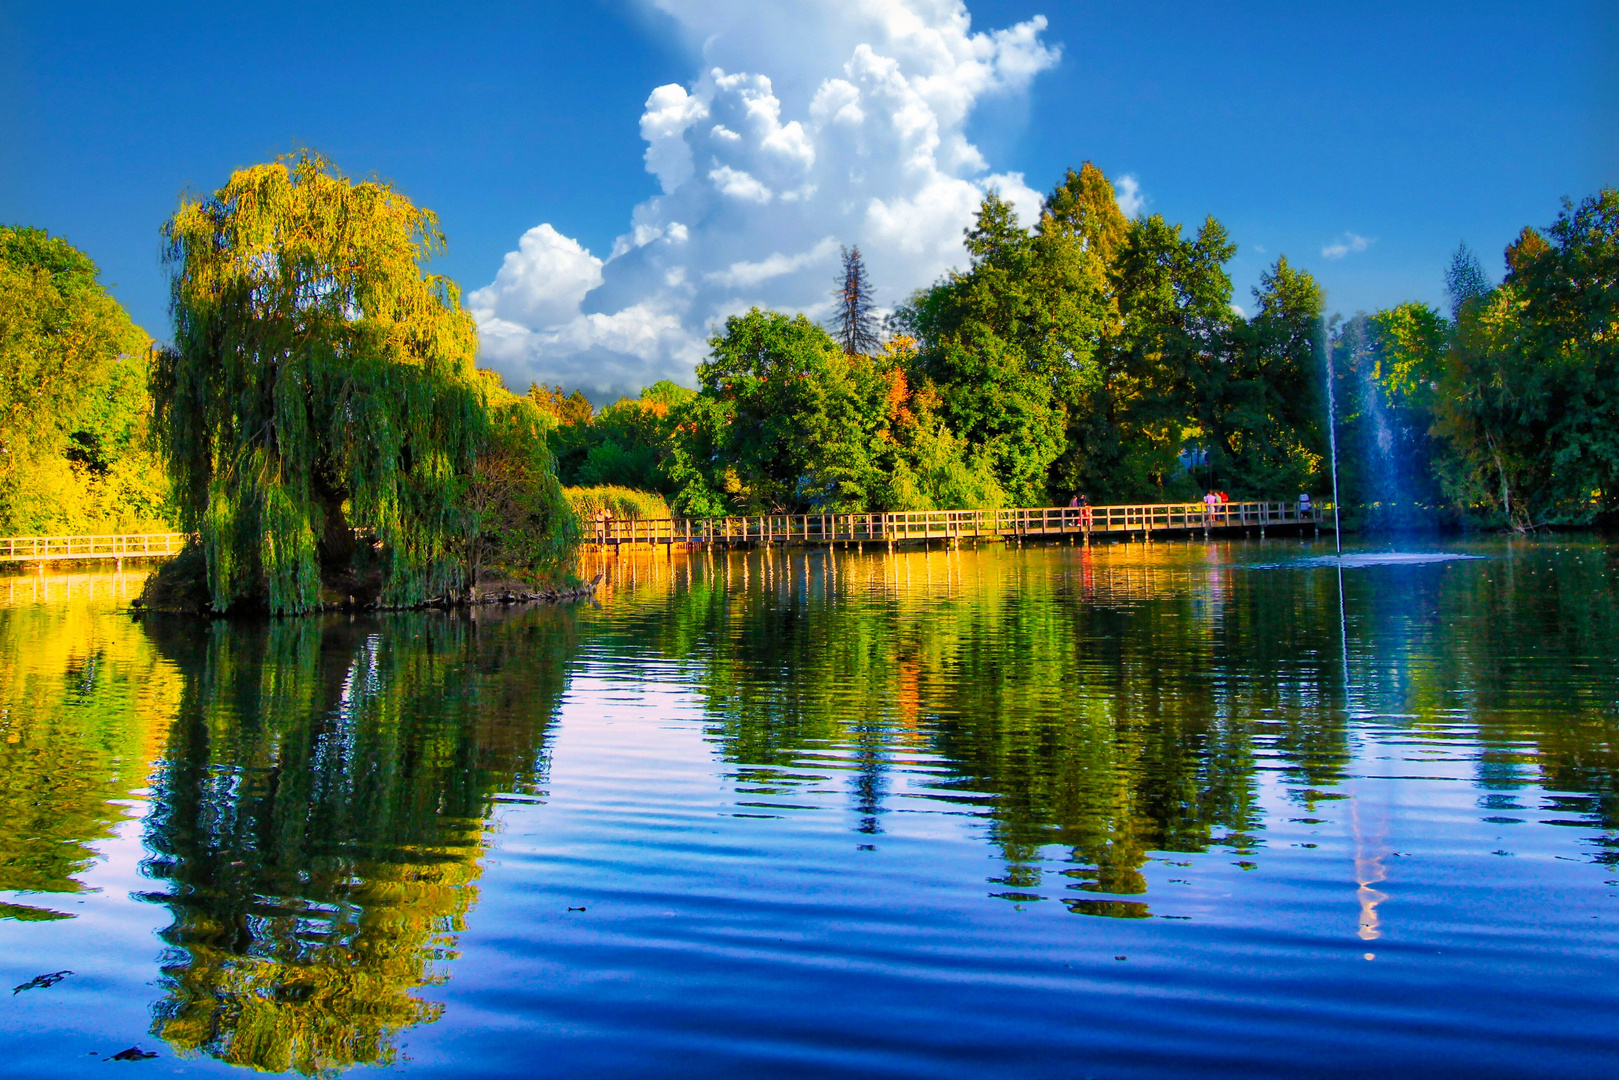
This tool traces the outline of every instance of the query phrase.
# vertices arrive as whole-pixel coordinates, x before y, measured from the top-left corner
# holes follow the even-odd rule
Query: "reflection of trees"
[[[1619,558],[1597,545],[1558,551],[1522,546],[1493,562],[1346,572],[1346,624],[1340,637],[1338,576],[1330,570],[1233,569],[1222,545],[1027,552],[1025,558],[940,551],[861,558],[796,552],[612,563],[609,632],[689,666],[712,720],[710,737],[738,775],[740,792],[778,799],[844,768],[857,828],[874,829],[884,810],[887,762],[898,752],[938,753],[949,770],[933,791],[984,816],[1008,865],[998,883],[1010,899],[1033,894],[1043,878],[1043,846],[1070,848],[1071,907],[1090,914],[1145,915],[1144,904],[1123,900],[1146,890],[1142,868],[1150,852],[1190,852],[1221,844],[1243,852],[1260,843],[1255,780],[1263,767],[1308,806],[1345,778],[1351,756],[1350,712],[1435,737],[1481,742],[1480,785],[1501,792],[1538,783],[1555,793],[1541,810],[1611,829],[1619,820],[1619,614]]]
[[[1331,783],[1349,758],[1336,661],[1336,595],[1319,582],[1300,593],[1194,565],[1203,556],[1178,545],[1144,560],[1044,553],[1024,562],[968,552],[909,553],[872,559],[777,554],[622,567],[649,581],[616,583],[615,615],[624,633],[691,662],[714,723],[709,733],[753,794],[780,795],[819,779],[794,766],[836,764],[851,771],[851,796],[861,830],[874,830],[883,810],[887,759],[895,750],[916,749],[943,755],[952,773],[935,783],[936,796],[972,805],[986,817],[1008,863],[1003,894],[1016,899],[1040,884],[1039,849],[1056,843],[1073,849],[1072,889],[1085,894],[1141,894],[1149,851],[1198,851],[1213,843],[1253,845],[1256,742],[1262,741],[1301,784]],[[1084,896],[1071,906],[1092,914],[1143,914],[1145,906]]]
[[[436,1017],[440,1007],[411,995],[415,988],[441,981],[476,891],[483,832],[494,792],[526,789],[542,779],[547,724],[558,702],[574,637],[570,612],[539,610],[477,619],[423,615],[368,619],[302,619],[205,627],[152,624],[153,634],[186,675],[178,719],[153,785],[146,872],[164,886],[147,897],[171,909],[163,971],[169,995],[155,1006],[154,1030],[181,1052],[202,1052],[231,1063],[310,1074],[393,1060],[399,1032]]]
[[[51,605],[15,607],[0,613],[0,890],[74,893],[83,888],[77,879],[95,858],[95,848],[129,812],[119,802],[140,786],[181,693],[180,674],[154,651],[139,627],[105,612],[106,604],[71,597]],[[10,904],[14,916],[26,916],[27,907]]]
[[[1378,589],[1369,581],[1350,581],[1349,610],[1363,612],[1368,625],[1353,637],[1363,708],[1402,716],[1439,738],[1461,731],[1479,742],[1477,783],[1488,792],[1509,793],[1536,785],[1549,793],[1544,810],[1602,829],[1619,829],[1619,600],[1613,583],[1619,579],[1619,552],[1601,543],[1514,541],[1487,562],[1450,567],[1444,574],[1413,574],[1396,589]],[[1480,796],[1486,810],[1521,809],[1510,794]],[[1619,862],[1619,848],[1597,856],[1604,862]]]

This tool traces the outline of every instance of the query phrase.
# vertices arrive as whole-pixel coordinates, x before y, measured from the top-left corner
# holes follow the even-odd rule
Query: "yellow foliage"
[[[563,493],[588,534],[589,524],[598,510],[608,509],[616,520],[653,520],[671,518],[671,512],[662,495],[656,493],[609,485],[564,488]]]

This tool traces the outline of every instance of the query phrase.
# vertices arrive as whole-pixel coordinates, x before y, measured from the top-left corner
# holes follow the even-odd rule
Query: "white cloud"
[[[1344,258],[1347,254],[1364,252],[1375,241],[1352,233],[1345,233],[1340,239],[1322,248],[1321,253],[1323,257],[1334,260]]]
[[[563,321],[575,315],[586,295],[603,282],[602,263],[574,240],[560,234],[547,223],[531,228],[520,238],[518,251],[507,253],[493,283],[468,295],[468,306],[474,310],[488,312],[490,316],[521,324],[540,326]]]
[[[1123,174],[1114,184],[1117,204],[1122,214],[1128,218],[1134,218],[1144,209],[1147,200],[1141,189],[1138,178],[1132,174]]]
[[[770,202],[773,197],[773,192],[747,172],[716,164],[716,167],[707,175],[721,194],[744,201],[762,204]]]
[[[692,151],[684,138],[686,129],[706,115],[706,110],[701,102],[689,96],[683,86],[665,85],[652,90],[640,122],[641,136],[649,144],[644,156],[648,171],[658,177],[665,193],[671,192],[693,174]]]
[[[965,260],[961,236],[986,191],[996,189],[1032,224],[1040,198],[1017,173],[995,174],[964,132],[973,108],[988,95],[1024,93],[1034,76],[1056,63],[1060,50],[1043,42],[1043,16],[992,33],[974,32],[963,0],[811,0],[786,8],[743,0],[646,0],[673,17],[702,61],[693,82],[652,89],[640,122],[646,165],[663,192],[632,209],[627,230],[603,261],[547,224],[528,230],[490,285],[467,298],[481,329],[483,357],[519,388],[533,379],[583,388],[599,401],[667,377],[690,385],[714,323],[754,304],[821,317],[829,313],[838,244],[860,245],[882,306],[891,306]],[[1134,177],[1120,181],[1120,207],[1132,214],[1143,202]]]
[[[840,247],[834,238],[828,236],[812,248],[794,256],[775,253],[757,262],[737,262],[722,271],[711,272],[704,275],[704,280],[729,288],[754,286],[770,279],[794,272],[817,262],[827,263]]]

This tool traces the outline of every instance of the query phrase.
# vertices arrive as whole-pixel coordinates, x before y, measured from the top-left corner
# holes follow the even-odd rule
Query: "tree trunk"
[[[312,485],[314,496],[321,509],[323,518],[322,533],[317,546],[317,552],[323,575],[330,571],[347,567],[352,559],[355,547],[353,533],[342,508],[346,492],[317,478]]]

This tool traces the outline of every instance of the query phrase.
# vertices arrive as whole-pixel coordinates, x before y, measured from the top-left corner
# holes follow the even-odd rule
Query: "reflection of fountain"
[[[1382,862],[1384,844],[1381,834],[1370,844],[1363,830],[1360,818],[1360,800],[1357,796],[1350,803],[1352,829],[1355,837],[1355,875],[1359,908],[1358,935],[1365,942],[1381,937],[1380,922],[1376,907],[1388,896],[1370,886],[1385,881],[1387,874]],[[1344,695],[1344,711],[1346,719],[1353,714],[1352,688],[1347,637],[1347,618],[1341,554],[1337,568],[1338,606],[1340,621],[1340,642]],[[1371,959],[1373,954],[1367,953],[1366,958]]]
[[[1383,835],[1368,838],[1363,830],[1360,818],[1360,801],[1357,797],[1350,804],[1352,828],[1355,840],[1355,877],[1358,887],[1356,895],[1360,910],[1357,934],[1361,940],[1370,941],[1381,937],[1381,924],[1377,909],[1378,905],[1388,898],[1387,894],[1371,887],[1386,880],[1387,872],[1382,862],[1386,846]]]

